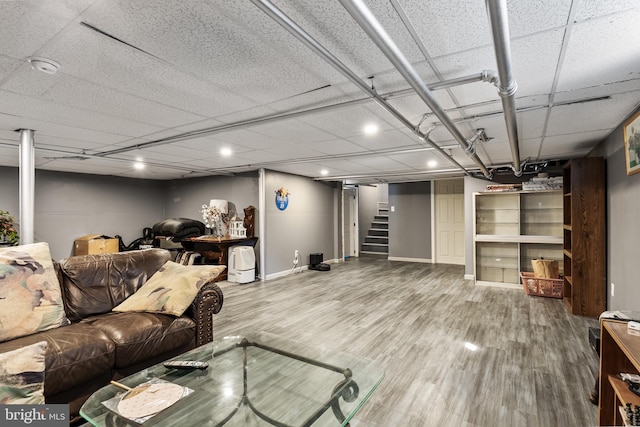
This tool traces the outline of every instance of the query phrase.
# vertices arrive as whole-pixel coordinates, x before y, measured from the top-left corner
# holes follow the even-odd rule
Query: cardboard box
[[[119,243],[117,238],[111,238],[98,234],[92,234],[77,238],[74,242],[74,255],[101,254],[112,253],[119,252]]]

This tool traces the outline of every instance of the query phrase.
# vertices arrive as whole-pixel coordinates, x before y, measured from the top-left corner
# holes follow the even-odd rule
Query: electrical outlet
[[[614,297],[615,293],[615,285],[612,281],[611,286],[611,296]]]
[[[299,251],[297,250],[295,250],[294,253],[295,258],[297,259],[299,255]]]

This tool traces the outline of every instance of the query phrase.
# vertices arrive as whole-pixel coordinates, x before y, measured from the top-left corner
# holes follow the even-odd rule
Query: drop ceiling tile
[[[576,21],[580,21],[592,19],[596,17],[603,16],[631,9],[639,7],[636,0],[609,0],[605,1],[579,0],[578,5],[577,12],[575,17]]]
[[[259,149],[263,149],[272,148],[280,146],[283,142],[281,138],[272,137],[260,134],[248,129],[239,129],[237,130],[225,131],[214,134],[209,137],[222,143],[236,144],[246,148]]]
[[[572,0],[543,0],[531,1],[521,0],[507,3],[509,31],[512,39],[531,34],[566,25],[572,2]]]
[[[52,37],[65,27],[67,20],[49,13],[45,10],[41,10],[38,6],[38,2],[8,1],[3,1],[0,10],[0,21],[2,25],[0,29],[0,50],[3,54],[16,58],[27,58],[37,53],[47,42]]]
[[[395,125],[391,123],[392,117],[378,106],[368,104],[365,106],[359,106],[318,113],[311,116],[305,116],[298,119],[319,129],[324,129],[331,134],[335,136],[344,138],[363,134],[363,127],[368,124],[373,123],[377,124],[380,130],[392,129]],[[379,109],[379,111],[373,111]]]
[[[26,117],[21,117],[0,113],[0,128],[10,131],[17,129],[34,129],[36,132],[34,137],[37,142],[40,135],[49,135],[79,141],[85,141],[103,144],[110,144],[122,140],[124,136],[101,132],[91,129],[83,128],[72,125],[67,125]],[[16,134],[16,142],[19,138],[17,132]]]
[[[320,143],[314,143],[309,145],[314,149],[319,152],[330,155],[337,155],[353,153],[361,153],[364,151],[368,151],[361,146],[353,143],[345,139],[336,139],[334,140],[324,141]]]
[[[576,102],[602,97],[610,96],[632,92],[640,93],[640,78],[636,79],[612,83],[605,85],[560,92],[557,92],[554,97],[554,104]]]
[[[300,43],[287,33],[278,25],[252,5],[243,15],[240,11],[242,4],[236,3],[230,11],[223,10],[225,5],[212,2],[196,2],[184,3],[169,1],[152,1],[146,0],[128,4],[104,2],[93,8],[86,17],[92,24],[139,48],[168,62],[200,74],[214,74],[216,83],[225,87],[233,92],[261,102],[275,102],[274,95],[284,98],[325,85],[328,81],[314,70],[333,71],[318,59],[309,56],[309,65],[296,58],[282,53],[280,42],[283,37],[298,48]],[[182,25],[176,28],[176,22]],[[251,62],[245,60],[249,57]]]
[[[74,107],[64,105],[51,101],[28,97],[19,96],[10,92],[0,91],[0,110],[11,111],[17,115],[49,122],[95,130],[108,133],[133,136],[142,135],[159,130],[158,127],[122,118],[118,118]]]
[[[15,70],[24,64],[24,61],[0,54],[0,88],[4,88],[4,85],[1,84],[6,77]]]
[[[434,160],[442,164],[441,157],[433,150],[425,150],[425,151],[413,153],[394,154],[390,154],[388,157],[393,160],[402,164],[413,170],[413,169],[420,170],[426,170],[431,168],[427,164],[430,160]]]
[[[544,154],[540,155],[541,145],[542,138],[532,138],[530,139],[521,139],[519,146],[521,161],[528,159],[531,161],[537,161],[543,159],[551,159],[545,156]]]
[[[610,130],[618,126],[622,120],[621,117],[625,117],[637,106],[638,98],[638,92],[629,92],[631,93],[614,95],[611,99],[567,105],[556,106],[552,108],[546,135],[552,136],[591,131]]]
[[[578,157],[589,152],[602,140],[610,133],[610,130],[598,130],[600,131],[579,132],[554,136],[549,136],[545,137],[542,143],[542,151],[544,154],[543,158],[554,158],[554,156],[560,158],[571,158]]]
[[[400,170],[404,167],[402,164],[386,156],[382,156],[374,157],[368,156],[352,160],[353,162],[369,168],[371,169],[370,172],[377,171],[395,171]]]
[[[165,127],[173,127],[201,120],[205,117],[198,115],[114,90],[70,76],[62,76],[58,81],[42,95],[42,99],[84,109],[95,111],[107,115],[111,115],[153,125]]]
[[[420,140],[415,136],[411,137],[407,133],[396,130],[388,130],[372,135],[361,135],[350,137],[348,140],[361,147],[366,150],[370,150],[374,151],[379,150],[387,150],[409,148],[413,148],[421,146]]]
[[[333,139],[336,137],[332,133],[324,131],[317,127],[308,124],[301,120],[293,119],[288,119],[275,122],[256,125],[251,127],[252,132],[276,138],[281,138],[285,141],[291,143],[319,142]]]
[[[277,155],[281,155],[285,158],[294,159],[304,159],[314,157],[319,157],[323,154],[314,150],[309,149],[308,147],[295,144],[283,143],[276,147],[269,148],[264,150],[265,152]]]
[[[634,9],[623,15],[614,14],[574,25],[570,37],[558,84],[558,90],[565,91],[593,86],[605,85],[614,82],[640,78],[640,25],[640,9]]]
[[[491,38],[486,11],[483,2],[466,2],[458,1],[454,3],[448,2],[429,2],[414,0],[402,3],[407,14],[411,19],[418,35],[429,53],[433,56],[440,56],[485,45],[491,43]]]
[[[245,109],[257,106],[254,101],[233,93],[227,88],[213,80],[208,80],[208,73],[198,75],[187,67],[181,68],[114,41],[82,26],[76,25],[68,29],[47,48],[47,56],[61,63],[63,72],[73,75],[79,78],[163,104],[173,106],[188,111],[209,116],[224,114],[230,111]]]

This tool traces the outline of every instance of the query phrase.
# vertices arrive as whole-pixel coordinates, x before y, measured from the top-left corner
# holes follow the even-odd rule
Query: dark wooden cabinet
[[[606,236],[605,205],[605,166],[604,159],[600,157],[587,157],[572,160],[564,166],[563,199],[564,267],[565,271],[564,282],[564,300],[572,314],[597,318],[606,308]]]

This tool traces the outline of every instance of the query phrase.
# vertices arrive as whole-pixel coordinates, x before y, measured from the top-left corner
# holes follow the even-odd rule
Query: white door
[[[343,254],[344,258],[351,257],[356,257],[359,255],[358,244],[357,207],[357,189],[352,187],[345,187],[343,190],[343,233]]]
[[[465,265],[464,235],[465,231],[464,214],[464,179],[456,179],[454,180],[444,180],[435,182],[435,228],[434,232],[435,240],[435,263],[453,264]]]

